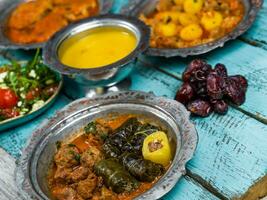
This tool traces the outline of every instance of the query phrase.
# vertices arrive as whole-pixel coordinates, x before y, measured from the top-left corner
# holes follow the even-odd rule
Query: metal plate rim
[[[126,92],[120,92],[108,94],[103,96],[94,98],[95,99],[84,98],[73,102],[60,111],[52,118],[43,122],[39,129],[34,132],[18,163],[15,174],[16,183],[21,193],[25,199],[48,199],[42,197],[37,193],[40,191],[35,191],[31,183],[30,168],[31,164],[30,163],[33,158],[34,152],[37,146],[47,135],[44,130],[49,133],[49,128],[59,125],[60,121],[68,115],[74,115],[81,112],[88,106],[101,106],[102,103],[110,103],[115,102],[119,103],[121,101],[125,102],[134,101],[138,104],[146,103],[158,106],[165,111],[172,114],[170,115],[180,122],[179,126],[182,126],[184,133],[180,133],[182,140],[182,146],[178,155],[176,153],[175,159],[171,168],[158,184],[146,192],[135,198],[135,200],[150,199],[158,199],[171,190],[185,172],[185,164],[192,158],[197,146],[198,140],[197,132],[194,125],[189,119],[190,114],[183,105],[176,101],[164,98],[165,97],[157,97],[152,94],[143,92],[133,91],[128,91]]]
[[[47,42],[40,43],[22,44],[15,43],[11,41],[6,37],[4,32],[5,28],[6,19],[7,19],[12,11],[21,3],[27,1],[25,0],[12,0],[12,4],[11,2],[10,4],[11,0],[0,0],[0,11],[2,11],[0,15],[0,49],[6,49],[19,50],[17,49],[30,50],[39,48],[43,48],[44,46]],[[98,0],[99,4],[101,5],[101,9],[98,15],[108,13],[111,9],[113,5],[114,1],[115,0]]]
[[[145,55],[152,56],[165,57],[167,57],[165,58],[178,56],[183,57],[192,56],[204,54],[213,50],[219,47],[222,47],[228,42],[235,39],[246,32],[252,25],[254,22],[256,18],[257,14],[261,8],[263,4],[263,0],[244,0],[242,1],[247,1],[250,3],[251,7],[247,13],[246,19],[241,22],[234,30],[227,35],[217,40],[207,43],[199,45],[193,47],[185,48],[170,49],[166,48],[153,48],[149,47],[144,53]],[[133,15],[130,13],[134,13],[139,10],[140,10],[140,5],[145,3],[145,1],[143,0],[133,0],[129,3],[121,8],[120,13],[127,15]]]

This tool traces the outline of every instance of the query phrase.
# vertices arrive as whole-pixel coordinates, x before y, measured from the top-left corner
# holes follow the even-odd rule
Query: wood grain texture
[[[257,46],[267,50],[267,29],[266,22],[267,10],[267,6],[266,1],[263,5],[263,7],[260,11],[255,22],[249,30],[245,34],[240,37],[240,39],[249,43],[249,44]]]
[[[253,184],[267,173],[267,126],[234,109],[231,108],[226,116],[221,116],[214,114],[207,118],[202,118],[192,117],[198,131],[199,137],[199,144],[194,158],[189,163],[187,167],[190,172],[199,176],[227,198],[231,198],[243,195],[248,189]],[[177,86],[181,84],[178,80],[153,69],[140,64],[132,76],[133,84],[131,89],[140,90],[151,91],[157,95],[163,95],[173,99]]]
[[[267,62],[266,51],[260,48],[248,45],[244,43],[237,40],[229,43],[223,48],[218,49],[210,53],[198,57],[206,60],[213,65],[217,63],[224,63],[227,67],[229,75],[233,75],[240,74],[245,76],[248,80],[249,85],[248,89],[246,102],[239,108],[249,113],[256,118],[259,119],[267,124],[267,104],[265,103],[267,99]],[[155,58],[143,57],[144,62],[151,63],[155,66],[160,68],[168,73],[172,74],[178,78],[180,78],[186,66],[190,61],[197,57],[190,57],[185,59],[179,58],[163,59],[165,58]]]
[[[15,159],[2,149],[0,148],[0,192],[0,199],[3,200],[18,200],[20,199],[19,194],[16,187],[14,179],[15,161]]]

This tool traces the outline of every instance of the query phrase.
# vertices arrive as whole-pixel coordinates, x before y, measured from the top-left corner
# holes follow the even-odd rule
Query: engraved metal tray
[[[197,46],[185,48],[150,48],[144,53],[151,56],[173,57],[178,56],[185,57],[194,55],[198,55],[206,53],[219,47],[223,47],[226,42],[230,40],[234,40],[248,30],[251,26],[255,20],[258,12],[262,6],[264,0],[242,0],[245,6],[245,14],[243,19],[235,29],[231,32],[225,36],[217,40]],[[148,14],[154,11],[159,0],[132,0],[121,9],[121,14],[123,14],[138,17],[142,14]]]

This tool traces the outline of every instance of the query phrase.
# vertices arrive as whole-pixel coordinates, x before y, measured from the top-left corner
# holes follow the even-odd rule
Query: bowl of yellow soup
[[[43,52],[44,62],[51,68],[65,75],[65,79],[68,83],[68,91],[72,93],[71,96],[77,97],[87,96],[88,89],[111,86],[123,80],[130,74],[134,67],[138,56],[148,48],[150,31],[148,27],[142,22],[136,18],[119,15],[108,14],[79,21],[68,26],[54,35],[46,44]]]

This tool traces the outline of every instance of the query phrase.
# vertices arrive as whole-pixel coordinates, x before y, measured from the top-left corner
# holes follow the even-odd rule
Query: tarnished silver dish
[[[26,1],[27,0],[0,0],[0,48],[5,49],[23,49],[27,50],[32,49],[41,48],[46,44],[44,43],[21,44],[12,42],[5,34],[6,30],[6,24],[9,17],[12,12],[18,5]],[[112,7],[113,3],[113,0],[98,0],[99,4],[99,14],[105,14],[109,12]]]
[[[135,65],[135,61],[140,54],[148,48],[149,42],[149,28],[142,22],[136,18],[119,15],[108,14],[83,20],[68,26],[54,35],[47,43],[44,48],[43,55],[45,64],[52,69],[65,75],[66,82],[68,82],[69,86],[66,90],[69,95],[75,98],[80,97],[88,96],[88,88],[107,87],[111,86],[121,81],[127,77]],[[80,69],[65,65],[60,61],[59,54],[59,49],[66,39],[74,37],[81,34],[88,34],[86,32],[99,27],[120,27],[126,29],[136,37],[137,41],[136,47],[129,55],[114,63],[102,67],[94,68],[86,68]]]
[[[149,48],[145,53],[146,55],[155,56],[170,57],[179,56],[184,57],[203,54],[213,50],[219,47],[223,47],[226,42],[230,40],[234,40],[235,39],[247,31],[251,26],[255,20],[258,12],[262,6],[264,0],[242,0],[245,7],[245,13],[243,19],[233,31],[221,38],[217,40],[200,45],[195,46],[186,48]],[[147,15],[154,11],[159,0],[132,0],[121,9],[121,14],[138,17],[142,14]]]
[[[198,139],[197,133],[194,126],[189,120],[189,113],[182,104],[176,101],[167,99],[162,97],[157,97],[148,93],[130,91],[126,92],[113,93],[105,96],[98,97],[91,99],[86,98],[75,101],[60,111],[52,118],[44,122],[33,134],[18,163],[16,171],[16,182],[22,196],[26,199],[50,199],[50,195],[47,180],[47,174],[56,150],[56,141],[71,137],[77,130],[84,126],[93,119],[105,116],[111,113],[117,113],[121,114],[126,113],[140,114],[145,117],[149,117],[152,120],[163,126],[167,133],[175,152],[173,158],[171,166],[165,174],[158,181],[152,188],[134,199],[136,200],[147,199],[159,199],[171,190],[185,172],[185,165],[192,157],[197,145]]]

